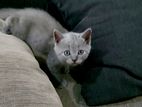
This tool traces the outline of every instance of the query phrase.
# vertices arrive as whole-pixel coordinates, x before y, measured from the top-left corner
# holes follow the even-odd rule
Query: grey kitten
[[[0,20],[0,32],[3,32],[3,28],[5,27],[5,21],[1,19]]]
[[[70,32],[66,33],[62,33],[56,30],[53,31],[54,41],[54,46],[52,51],[50,51],[48,56],[47,61],[46,59],[49,68],[57,79],[61,82],[63,86],[67,85],[66,81],[62,79],[61,73],[60,69],[61,71],[63,67],[65,68],[65,72],[68,73],[70,67],[76,66],[80,64],[87,59],[88,56],[90,52],[91,46],[91,29],[89,28],[84,31],[85,32],[79,33]]]
[[[91,35],[92,31],[91,28],[86,29],[85,31],[81,33],[69,32],[64,28],[51,16],[47,13],[43,11],[38,9],[27,8],[25,9],[1,9],[0,12],[0,17],[2,18],[6,18],[5,23],[4,32],[10,34],[14,35],[19,38],[23,40],[32,48],[34,55],[43,59],[46,60],[47,65],[49,69],[52,74],[58,81],[62,86],[66,86],[67,84],[66,80],[63,79],[61,74],[62,68],[65,68],[65,72],[69,72],[69,68],[80,64],[87,59],[91,49]]]

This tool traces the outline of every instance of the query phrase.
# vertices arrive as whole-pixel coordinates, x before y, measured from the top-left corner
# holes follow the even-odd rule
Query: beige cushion
[[[28,46],[22,41],[13,36],[0,33],[0,107],[62,107],[61,101],[60,100],[56,92],[48,78],[44,72],[39,68],[39,64],[38,63],[34,57],[33,54]]]

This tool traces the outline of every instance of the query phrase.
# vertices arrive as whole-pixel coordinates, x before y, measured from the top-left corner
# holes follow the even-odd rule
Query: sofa
[[[140,0],[81,0],[27,0],[29,1],[21,0],[1,0],[0,7],[1,8],[11,7],[16,8],[21,8],[30,7],[43,9],[49,13],[59,21],[64,27],[70,31],[75,31],[80,32],[87,28],[87,27],[91,27],[93,31],[92,34],[92,47],[90,55],[86,61],[81,65],[72,70],[70,73],[75,82],[81,86],[81,94],[83,98],[88,106],[109,107],[142,107],[142,71],[142,25],[142,1]],[[66,90],[57,90],[53,87],[57,85],[56,84],[53,79],[49,72],[44,65],[44,64],[37,60],[36,60],[29,47],[24,42],[13,36],[3,35],[5,34],[0,34],[0,50],[1,48],[0,57],[0,82],[1,86],[0,91],[0,107],[63,107],[76,107],[70,99]]]

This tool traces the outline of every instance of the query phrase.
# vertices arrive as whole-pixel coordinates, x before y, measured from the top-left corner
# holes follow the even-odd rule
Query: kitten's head
[[[91,48],[91,36],[92,32],[91,28],[89,28],[84,31],[85,32],[79,33],[70,32],[66,33],[62,33],[57,30],[54,30],[53,34],[54,38],[54,49],[57,56],[60,62],[64,65],[75,66],[80,64],[87,59],[88,56],[90,52]]]
[[[8,34],[14,34],[15,36],[15,31],[18,31],[19,27],[19,18],[16,16],[10,16],[8,17],[7,17],[5,21],[6,23],[6,25],[4,29],[4,32]]]
[[[7,34],[11,34],[17,36],[22,39],[23,39],[24,36],[22,36],[26,34],[25,33],[27,30],[28,29],[25,23],[23,23],[24,21],[23,22],[21,18],[23,18],[17,15],[13,15],[8,17],[7,17],[5,21],[6,24],[4,28],[4,32]]]

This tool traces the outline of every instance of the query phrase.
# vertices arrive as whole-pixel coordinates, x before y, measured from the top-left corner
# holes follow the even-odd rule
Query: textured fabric
[[[90,27],[93,29],[92,44],[92,50],[90,55],[87,61],[80,67],[77,68],[73,74],[74,78],[79,82],[82,83],[82,94],[86,101],[88,105],[97,105],[109,103],[116,102],[128,99],[142,94],[142,46],[142,1],[140,0],[82,0],[51,0],[53,5],[55,5],[57,10],[60,11],[63,21],[69,30],[82,31],[88,27]],[[57,15],[58,13],[53,12]]]
[[[0,33],[0,51],[1,49],[0,56],[0,107],[62,107],[62,104],[56,92],[48,78],[44,72],[39,68],[39,64],[38,63],[35,59],[31,51],[27,45],[22,41],[10,35],[8,36],[4,34]]]
[[[136,97],[136,98],[126,101],[121,102],[119,103],[111,104],[100,106],[95,106],[98,107],[141,107],[142,105],[142,97]]]
[[[36,0],[1,0],[0,8],[1,7],[38,7],[46,9],[48,7],[48,11],[58,19],[68,30],[81,31],[90,26],[93,28],[92,47],[91,55],[84,65],[77,69],[73,76],[79,82],[83,85],[82,91],[82,95],[83,95],[88,105],[96,105],[115,102],[124,100],[142,94],[142,76],[141,72],[142,68],[142,58],[141,54],[142,54],[141,44],[142,36],[141,37],[142,31],[142,20],[141,22],[142,16],[142,0],[50,0],[50,5],[51,6],[47,6],[45,0],[40,1]],[[139,106],[135,105],[137,107],[141,107],[141,102]],[[126,103],[125,106],[129,105]]]

